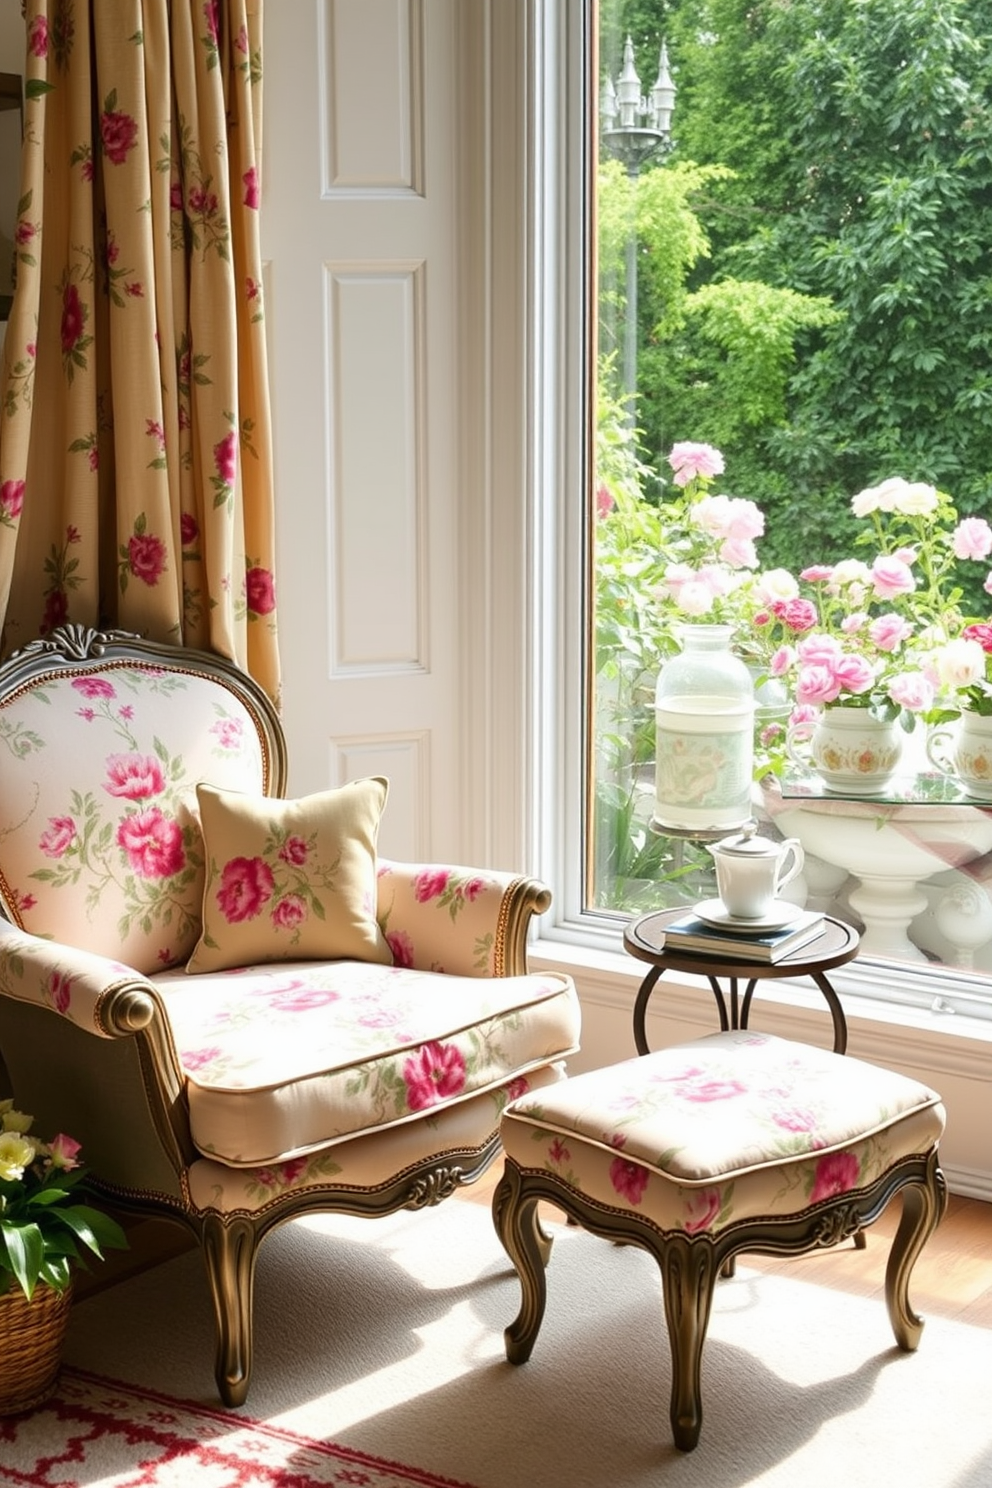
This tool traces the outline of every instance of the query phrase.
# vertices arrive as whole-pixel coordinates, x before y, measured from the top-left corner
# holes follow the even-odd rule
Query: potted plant
[[[10,1099],[0,1103],[0,1414],[9,1414],[38,1406],[55,1388],[71,1298],[73,1266],[85,1264],[84,1251],[103,1259],[104,1248],[125,1248],[127,1242],[119,1224],[87,1202],[87,1174],[78,1162],[79,1143],[61,1133],[47,1143],[30,1134],[33,1118],[15,1109]]]

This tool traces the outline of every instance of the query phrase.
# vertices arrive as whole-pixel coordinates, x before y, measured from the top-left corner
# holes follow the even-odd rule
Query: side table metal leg
[[[645,1055],[650,1052],[645,1030],[645,1024],[647,1005],[653,990],[662,973],[661,968],[655,967],[646,974],[638,991],[633,1012],[633,1030],[635,1045],[638,1055]]]
[[[833,1052],[844,1055],[847,1045],[847,1028],[845,1015],[838,997],[827,978],[822,972],[814,970],[808,973],[814,981],[828,1004],[833,1023],[834,1037]]]

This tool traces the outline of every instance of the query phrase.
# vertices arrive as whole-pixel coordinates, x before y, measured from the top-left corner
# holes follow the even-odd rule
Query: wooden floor
[[[992,1204],[951,1195],[946,1215],[915,1266],[910,1285],[910,1303],[921,1316],[937,1315],[992,1329]],[[829,1250],[798,1257],[776,1258],[747,1255],[739,1263],[750,1268],[774,1271],[859,1295],[884,1295],[884,1274],[890,1239],[899,1220],[900,1202],[898,1195],[866,1234],[867,1248],[858,1251],[851,1242]],[[106,1261],[77,1276],[76,1297],[81,1298],[159,1263],[190,1247],[193,1242],[175,1226],[155,1221],[129,1225],[129,1250],[108,1253]],[[489,1204],[502,1168],[498,1161],[481,1180],[449,1202]]]

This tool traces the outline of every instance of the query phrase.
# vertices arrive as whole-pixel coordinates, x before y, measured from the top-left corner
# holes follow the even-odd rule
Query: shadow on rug
[[[646,1253],[555,1224],[547,1313],[531,1361],[518,1369],[504,1360],[502,1333],[519,1307],[519,1286],[483,1205],[450,1202],[437,1209],[373,1221],[327,1216],[302,1219],[275,1232],[263,1246],[257,1271],[255,1368],[245,1413],[222,1411],[213,1382],[212,1311],[199,1255],[188,1253],[76,1304],[70,1324],[65,1361],[75,1370],[125,1381],[141,1395],[163,1395],[148,1412],[190,1411],[171,1401],[194,1401],[190,1418],[202,1421],[212,1451],[233,1449],[243,1476],[189,1473],[173,1478],[185,1488],[295,1487],[294,1471],[312,1472],[312,1453],[344,1452],[330,1483],[366,1488],[399,1485],[445,1481],[482,1488],[695,1488],[833,1488],[840,1482],[899,1482],[907,1488],[987,1488],[992,1479],[992,1412],[988,1408],[992,1331],[931,1316],[915,1355],[895,1348],[882,1297],[856,1297],[815,1285],[816,1256],[798,1260],[787,1278],[739,1268],[717,1290],[703,1361],[703,1431],[697,1451],[683,1455],[672,1446],[667,1410],[671,1376],[657,1269]],[[74,1482],[68,1472],[61,1478],[12,1478],[19,1487]],[[131,1485],[115,1464],[102,1476]],[[81,1389],[85,1378],[69,1372],[66,1385]],[[274,1454],[286,1477],[268,1470]],[[12,1462],[6,1442],[0,1463]]]

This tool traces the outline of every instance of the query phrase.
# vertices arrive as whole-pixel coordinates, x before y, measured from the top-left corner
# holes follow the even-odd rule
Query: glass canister
[[[752,679],[746,664],[731,652],[732,626],[721,624],[687,624],[678,628],[681,651],[661,668],[656,689],[656,754],[654,823],[655,827],[706,831],[737,827],[750,820],[755,701]]]

